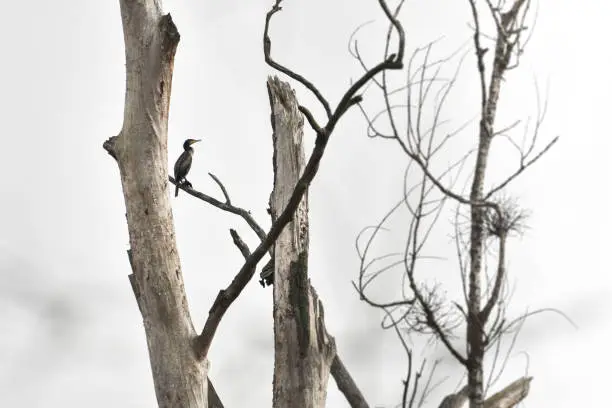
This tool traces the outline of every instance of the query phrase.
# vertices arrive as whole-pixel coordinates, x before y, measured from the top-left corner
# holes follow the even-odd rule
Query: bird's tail
[[[177,180],[175,191],[175,197],[177,197],[179,192],[179,183]]]

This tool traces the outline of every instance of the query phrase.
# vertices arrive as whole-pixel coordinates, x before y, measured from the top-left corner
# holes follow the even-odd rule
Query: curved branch
[[[269,36],[269,29],[270,21],[273,15],[282,10],[280,4],[283,0],[276,0],[275,3],[271,9],[266,15],[263,40],[264,44],[264,54],[265,62],[273,68],[285,74],[291,78],[299,82],[312,92],[322,105],[326,113],[328,118],[331,118],[332,112],[329,103],[312,83],[302,76],[287,68],[273,60],[271,56],[271,40]]]
[[[200,335],[194,340],[194,350],[198,358],[203,359],[207,356],[209,350],[214,336],[223,316],[228,309],[230,305],[234,302],[251,279],[255,272],[255,265],[251,269],[243,270],[237,274],[226,289],[220,290],[209,312],[208,318]],[[246,260],[250,255],[250,251],[246,243],[240,237],[234,229],[229,229],[233,242],[240,251]]]
[[[350,107],[361,102],[361,96],[355,94],[376,75],[385,70],[396,70],[402,68],[405,42],[404,32],[400,22],[390,13],[385,0],[378,0],[381,7],[398,32],[399,40],[397,55],[393,54],[366,73],[349,88],[341,99],[335,111],[331,114],[327,123],[317,134],[314,148],[300,178],[297,182],[291,197],[285,208],[273,224],[268,233],[243,266],[241,272],[254,266],[272,246],[284,228],[291,220],[308,187],[316,175],[331,134],[340,119]],[[271,43],[267,32],[269,21],[273,14],[280,11],[280,0],[276,0],[275,4],[266,17],[266,31],[264,35],[264,52],[268,63]],[[305,79],[298,75],[295,79],[304,84]],[[309,89],[314,87],[314,86],[310,85]],[[292,73],[295,77],[297,74]],[[285,70],[287,69],[281,66]]]

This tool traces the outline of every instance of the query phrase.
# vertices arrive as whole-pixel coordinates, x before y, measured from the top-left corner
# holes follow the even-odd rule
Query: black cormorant
[[[176,184],[175,197],[178,196],[179,188],[180,184],[192,185],[186,179],[186,175],[187,175],[191,167],[194,150],[191,146],[195,143],[200,141],[202,139],[186,139],[183,145],[184,151],[179,157],[176,162],[174,166],[174,176]]]

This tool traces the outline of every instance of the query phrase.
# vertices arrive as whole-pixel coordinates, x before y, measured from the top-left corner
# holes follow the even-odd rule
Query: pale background
[[[152,407],[155,403],[143,327],[128,281],[127,232],[117,166],[102,148],[102,141],[120,131],[125,91],[123,41],[118,1],[2,1],[3,22],[0,26],[3,49],[1,106],[3,129],[0,170],[4,176],[0,196],[0,407]],[[505,118],[522,118],[533,105],[533,78],[550,85],[548,118],[541,135],[546,138],[561,135],[561,141],[542,162],[510,188],[533,213],[528,234],[512,245],[510,268],[515,287],[515,311],[546,306],[563,308],[582,328],[575,333],[553,316],[540,316],[527,324],[499,386],[520,376],[526,367],[522,350],[530,353],[529,373],[536,377],[525,407],[605,407],[612,356],[611,285],[608,262],[611,200],[608,180],[612,145],[608,129],[611,49],[605,41],[612,5],[601,1],[541,1],[535,33],[520,70],[512,74],[502,98]],[[176,59],[169,134],[170,159],[175,160],[186,137],[201,138],[190,179],[197,189],[220,196],[206,172],[212,171],[225,182],[235,203],[250,209],[265,228],[270,224],[265,211],[272,183],[269,108],[264,80],[271,71],[263,62],[261,39],[265,13],[273,1],[221,1],[167,0],[163,7],[173,15],[182,37]],[[376,221],[399,195],[406,160],[392,144],[366,139],[363,120],[355,109],[339,125],[311,190],[311,278],[325,304],[328,330],[336,337],[339,353],[372,406],[398,404],[406,360],[394,335],[380,331],[380,314],[359,301],[350,283],[358,275],[354,239],[361,228]],[[364,47],[373,52],[381,45],[384,19],[375,0],[288,1],[272,25],[273,55],[313,80],[335,105],[349,81],[360,72],[346,50],[347,38],[357,25],[372,18],[379,22],[360,37]],[[273,360],[270,288],[263,290],[254,280],[224,318],[211,349],[211,376],[226,407],[270,407]],[[257,240],[242,221],[183,194],[173,201],[183,271],[195,325],[200,329],[218,289],[226,286],[243,261],[229,237],[228,228],[236,228],[254,249]],[[411,1],[404,14],[409,49],[445,34],[451,46],[470,39],[468,1]],[[453,106],[453,119],[471,118],[473,107],[461,102],[461,92]],[[348,406],[331,379],[327,406]],[[440,392],[452,392],[460,378],[448,363],[451,379]],[[314,105],[299,87],[303,103]],[[461,85],[472,92],[475,83]]]

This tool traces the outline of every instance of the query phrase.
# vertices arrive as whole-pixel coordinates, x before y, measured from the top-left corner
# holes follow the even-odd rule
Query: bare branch
[[[219,292],[209,312],[208,318],[200,335],[194,340],[194,349],[198,357],[202,359],[206,357],[217,329],[220,323],[222,318],[229,307],[237,298],[255,273],[255,265],[249,269],[242,269],[234,278],[227,288]],[[250,251],[246,243],[243,241],[235,230],[229,229],[234,243],[246,260],[250,255]]]
[[[269,27],[272,16],[282,10],[281,4],[283,0],[276,0],[275,3],[271,9],[266,15],[263,41],[264,45],[264,52],[265,62],[273,68],[285,74],[291,78],[299,82],[312,92],[322,105],[329,120],[332,116],[332,112],[329,103],[312,83],[302,76],[287,68],[273,60],[271,56],[271,40],[269,36]]]
[[[371,20],[358,26],[349,37],[348,46],[348,50],[351,55],[358,61],[362,68],[364,72],[367,72],[369,69],[367,65],[361,56],[359,50],[358,45],[358,41],[353,39],[361,29],[365,26],[375,21]],[[382,86],[378,80],[374,78],[373,81],[378,87],[382,89]],[[350,48],[353,43],[354,50]]]
[[[504,188],[521,174],[529,167],[537,161],[558,141],[559,137],[555,137],[552,141],[547,144],[545,148],[540,151],[535,157],[530,160],[526,162],[521,162],[520,167],[510,176],[503,182],[493,188],[486,194],[485,199],[486,200],[490,199],[493,195]]]
[[[528,394],[533,377],[523,377],[510,384],[502,390],[487,399],[484,403],[484,408],[510,408],[514,407],[524,399]]]
[[[216,330],[224,313],[244,288],[253,275],[256,262],[252,263],[251,269],[246,268],[253,256],[248,248],[235,231],[231,230],[233,240],[247,261],[227,289],[220,291],[218,296],[210,310],[209,315],[201,334],[195,339],[194,348],[199,357],[206,355]],[[260,232],[261,228],[247,211],[229,204],[221,202],[213,198],[194,190],[190,187],[182,188],[190,194],[226,211],[234,213],[244,218],[261,239],[262,243],[267,239],[273,239],[273,232],[267,235]],[[359,401],[358,396],[359,392],[348,373],[339,369],[331,373],[342,390],[351,390],[353,400]],[[229,195],[218,178],[214,178],[224,193],[227,202],[231,202]],[[281,215],[282,217],[289,213],[290,203]],[[362,407],[367,406],[365,400],[361,397]],[[290,221],[293,214],[288,214]],[[261,250],[262,244],[257,249]],[[339,378],[333,373],[339,374]]]
[[[321,133],[323,131],[316,121],[316,120],[310,111],[305,107],[301,105],[298,108],[300,111],[306,118],[309,124],[312,128],[317,134]]]
[[[231,204],[231,199],[226,195],[226,204],[212,197],[198,191],[189,186],[183,184],[179,184],[179,187],[188,194],[216,207],[224,211],[238,215],[243,218],[260,239],[261,240],[265,239],[266,233],[255,220],[252,216],[249,211]],[[218,178],[209,173],[217,182],[223,190],[225,190]],[[176,186],[176,182],[172,176],[169,176],[169,181]],[[227,195],[227,190],[223,193]]]
[[[518,324],[522,321],[532,316],[544,313],[551,313],[559,315],[566,321],[575,329],[578,330],[578,327],[574,321],[566,314],[560,310],[553,308],[543,308],[527,313],[523,315],[511,321],[505,325],[505,329],[509,329]]]
[[[279,65],[270,59],[271,41],[268,34],[269,22],[273,14],[281,10],[280,5],[281,0],[277,0],[275,4],[266,17],[266,24],[264,36],[264,53],[269,64],[277,69],[302,83],[314,93],[325,107],[329,118],[327,123],[317,134],[314,148],[302,174],[295,187],[292,195],[286,207],[273,224],[268,233],[243,266],[241,271],[253,268],[272,246],[284,228],[291,220],[295,211],[317,172],[330,137],[339,120],[349,108],[361,101],[361,96],[355,94],[374,77],[385,70],[401,69],[403,65],[402,59],[404,52],[404,32],[400,23],[391,14],[384,0],[378,0],[381,7],[398,32],[399,40],[397,55],[392,55],[367,72],[347,90],[332,114],[325,100],[311,83],[302,77]]]
[[[364,397],[341,360],[336,353],[336,356],[332,362],[331,369],[331,373],[335,380],[339,390],[341,391],[347,400],[351,408],[370,408]]]
[[[417,408],[421,408],[425,404],[430,393],[436,389],[448,379],[448,376],[443,377],[443,378],[432,385],[431,384],[434,374],[441,360],[436,360],[432,366],[427,382],[423,390],[421,397],[417,406]]]
[[[210,173],[208,173],[211,178],[217,183],[220,188],[221,189],[226,201],[225,203],[228,205],[231,205],[231,200],[225,187],[222,183],[214,174]]]

